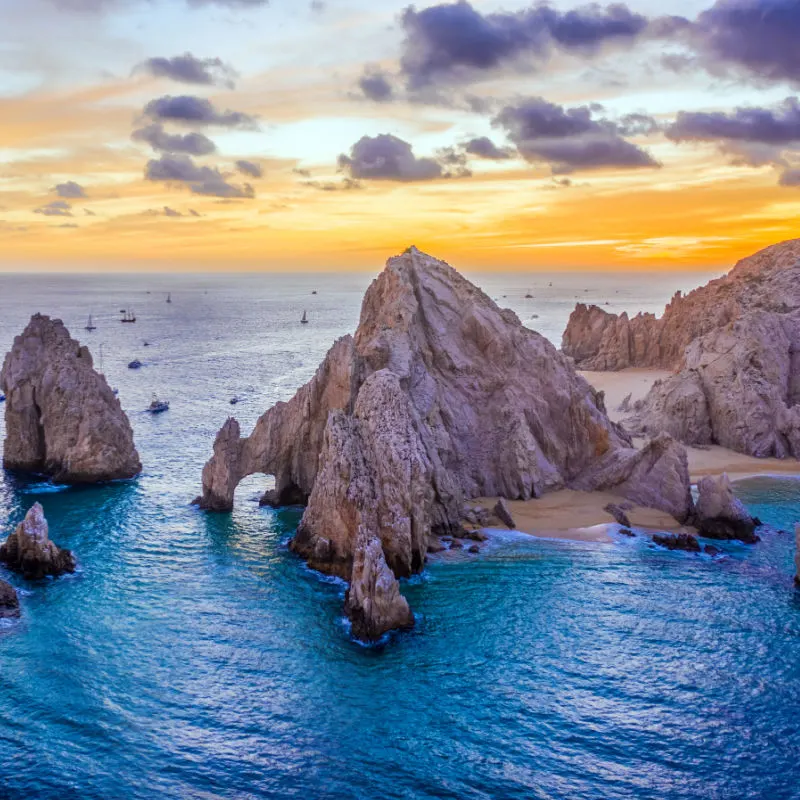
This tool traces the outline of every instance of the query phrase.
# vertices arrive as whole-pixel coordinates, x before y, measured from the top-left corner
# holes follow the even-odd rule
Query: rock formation
[[[546,339],[524,327],[512,311],[499,309],[491,299],[447,265],[412,248],[392,260],[366,292],[356,335],[336,341],[312,380],[287,403],[279,403],[262,415],[250,437],[242,438],[236,420],[229,419],[216,438],[213,457],[203,469],[203,493],[197,502],[209,510],[230,510],[237,482],[255,472],[275,475],[276,489],[269,502],[306,497],[308,505],[291,546],[316,569],[352,580],[357,563],[361,586],[383,585],[373,576],[385,574],[378,558],[361,554],[359,549],[380,541],[385,565],[396,578],[422,570],[429,542],[454,533],[461,535],[465,500],[480,497],[528,499],[562,487],[610,490],[641,505],[657,507],[685,520],[693,511],[685,453],[670,437],[660,437],[641,451],[634,449],[628,436],[607,418],[602,399]],[[353,616],[377,590],[359,590],[347,604]],[[394,615],[379,613],[369,619],[388,619]],[[382,625],[368,627],[374,635]]]
[[[0,580],[0,619],[18,618],[20,615],[20,609],[19,600],[16,591],[11,585],[4,581]]]
[[[662,534],[653,534],[652,539],[654,543],[670,550],[682,550],[690,552],[701,552],[701,547],[695,535],[687,532],[681,532],[673,534],[666,533]]]
[[[21,573],[25,578],[34,580],[74,572],[76,564],[72,551],[58,548],[49,538],[49,528],[40,504],[36,503],[30,509],[23,520],[0,548],[0,561],[6,564],[9,569]]]
[[[651,314],[639,314],[630,319],[627,314],[613,315],[596,306],[577,305],[571,316],[562,341],[562,351],[574,359],[578,368],[588,370],[616,370],[634,366],[673,369],[681,365],[685,348],[698,337],[728,325],[749,311],[756,310],[784,314],[800,308],[800,240],[791,240],[765,249],[741,261],[726,275],[685,295],[677,292],[659,319]]]
[[[759,542],[759,537],[755,534],[756,522],[734,494],[727,473],[717,478],[707,476],[697,483],[698,495],[695,513],[695,524],[701,535],[707,538],[730,540],[734,539],[749,543]]]
[[[795,568],[796,572],[794,581],[796,586],[800,589],[800,523],[796,523],[794,528],[795,536],[795,544],[796,548],[795,553]]]
[[[504,525],[510,529],[514,529],[516,526],[507,504],[504,498],[500,498],[493,509],[495,515]]]
[[[611,315],[595,307],[576,306],[563,339],[563,349],[583,369],[620,369],[628,366],[671,368],[676,374],[655,384],[647,396],[633,405],[633,415],[623,423],[627,431],[638,436],[653,436],[664,431],[687,445],[718,444],[756,457],[800,457],[800,240],[793,240],[767,248],[739,262],[730,273],[684,296],[676,295],[660,318],[642,314],[633,318]]]
[[[0,387],[7,397],[5,409],[6,433],[3,461],[5,468],[46,475],[62,483],[91,483],[130,478],[139,473],[141,468],[129,421],[103,375],[96,372],[88,349],[72,339],[61,321],[35,314],[6,357],[0,376]]]

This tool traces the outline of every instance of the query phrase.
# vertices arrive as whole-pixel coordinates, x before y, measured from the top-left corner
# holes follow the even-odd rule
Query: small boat
[[[137,359],[135,359],[128,364],[128,368],[132,370],[136,370],[141,368],[143,366],[142,362]]]
[[[172,302],[171,297],[171,293],[168,293],[166,300],[166,303],[171,304]]]
[[[317,295],[317,290],[313,290],[312,293],[312,295]]]
[[[5,402],[6,398],[6,395],[4,394],[0,394],[0,403]]]
[[[304,309],[303,315],[300,321],[302,325],[303,324],[308,324],[307,314],[305,310]]]
[[[88,317],[87,323],[85,327],[86,332],[87,331],[92,331],[96,330],[96,326],[93,323],[92,315],[90,314]]]
[[[533,297],[534,296],[530,293],[526,293],[525,298],[526,299],[532,299]]]
[[[235,396],[234,397],[229,400],[231,401],[229,401],[231,405],[235,405],[239,403],[239,398]]]
[[[156,394],[153,394],[151,403],[147,410],[148,413],[155,414],[161,413],[167,411],[170,407],[168,401],[159,399]]]
[[[136,323],[136,318],[135,313],[132,311],[125,311],[121,320],[122,323]]]

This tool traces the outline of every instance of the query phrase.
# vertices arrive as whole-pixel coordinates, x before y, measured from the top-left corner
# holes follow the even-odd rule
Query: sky
[[[373,0],[0,0],[0,269],[131,270],[371,269],[412,243],[463,268],[515,269],[682,270],[726,266],[766,245],[796,236],[800,212],[800,0],[685,0],[590,4],[478,0],[439,3]]]

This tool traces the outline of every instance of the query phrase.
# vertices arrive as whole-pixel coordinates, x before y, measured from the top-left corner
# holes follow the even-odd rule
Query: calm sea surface
[[[341,618],[344,586],[307,570],[285,547],[301,512],[258,508],[264,477],[243,482],[233,514],[208,516],[190,507],[217,428],[233,410],[247,431],[269,404],[287,399],[310,377],[334,339],[356,327],[362,292],[372,276],[254,276],[0,277],[0,348],[4,353],[34,310],[62,317],[76,338],[89,344],[131,418],[145,471],[138,481],[99,488],[62,490],[0,476],[0,532],[8,532],[35,500],[43,503],[54,541],[77,552],[77,575],[34,585],[0,570],[22,593],[23,620],[0,628],[0,798],[78,800],[133,798],[359,798],[525,798],[800,798],[800,594],[792,589],[793,538],[776,530],[754,549],[731,544],[719,560],[655,550],[638,541],[600,544],[553,542],[509,533],[491,541],[482,556],[432,560],[424,574],[403,587],[418,617],[417,628],[379,648],[365,648],[350,641]],[[673,291],[706,282],[707,276],[551,275],[469,276],[556,343],[577,296],[615,310],[660,310]],[[776,528],[788,528],[800,515],[800,481],[760,478],[738,486],[745,503]],[[171,411],[155,418],[142,413],[154,392],[171,400]],[[118,323],[122,308],[136,310],[136,325]],[[139,372],[125,368],[136,357],[146,364]],[[90,311],[99,330],[82,330]],[[305,308],[311,324],[297,324]]]

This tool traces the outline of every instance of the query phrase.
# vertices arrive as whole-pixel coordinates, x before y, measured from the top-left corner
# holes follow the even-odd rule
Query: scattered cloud
[[[515,152],[513,148],[503,147],[499,147],[488,137],[483,136],[471,139],[462,145],[466,154],[480,158],[490,160],[506,160],[514,157]]]
[[[566,174],[575,170],[610,167],[627,168],[658,167],[658,163],[649,153],[624,138],[630,123],[616,122],[594,116],[601,110],[599,106],[585,106],[566,108],[539,98],[531,98],[506,107],[493,119],[493,125],[504,130],[522,157],[531,162],[550,164],[553,174]],[[636,123],[641,127],[642,119]]]
[[[387,102],[393,100],[395,96],[394,88],[389,73],[374,65],[368,65],[364,71],[358,82],[358,88],[363,97],[376,102]]]
[[[214,142],[202,133],[194,132],[186,134],[169,134],[160,123],[152,123],[144,127],[136,130],[132,134],[132,140],[148,143],[154,151],[170,153],[180,153],[197,156],[207,155],[216,152],[216,147]]]
[[[34,210],[34,213],[46,216],[54,216],[69,217],[73,216],[71,210],[71,205],[67,202],[63,200],[53,201]]]
[[[58,197],[71,199],[86,198],[87,196],[84,188],[74,181],[69,181],[59,184],[58,184],[51,190],[56,193]]]
[[[228,110],[220,111],[207,99],[189,95],[173,96],[168,95],[150,101],[144,108],[144,115],[156,121],[169,121],[181,124],[216,126],[224,127],[254,129],[258,127],[256,119],[252,116],[245,113]]]
[[[248,160],[240,159],[235,162],[236,169],[242,174],[247,175],[253,178],[261,178],[263,175],[263,170],[260,164]]]
[[[237,74],[233,68],[218,58],[211,58],[199,59],[188,52],[184,54],[170,58],[162,57],[151,57],[138,65],[133,70],[146,72],[156,77],[161,77],[176,81],[190,84],[211,85],[215,84],[233,88]]]
[[[195,164],[189,156],[181,155],[164,155],[157,159],[150,159],[145,168],[145,180],[183,184],[189,187],[193,193],[229,199],[254,197],[254,190],[250,184],[237,185],[229,183],[224,174],[215,168]]]

